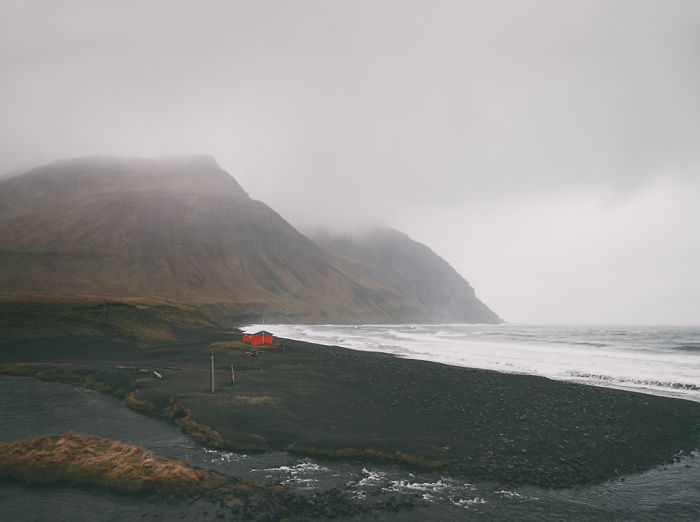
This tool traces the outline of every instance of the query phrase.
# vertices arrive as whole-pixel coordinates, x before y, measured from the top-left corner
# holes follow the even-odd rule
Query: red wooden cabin
[[[254,345],[269,344],[273,344],[273,334],[269,332],[265,331],[260,331],[253,334],[243,334],[243,342],[245,342]]]

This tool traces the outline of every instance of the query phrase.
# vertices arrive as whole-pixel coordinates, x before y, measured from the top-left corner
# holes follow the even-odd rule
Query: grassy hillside
[[[216,329],[215,325],[194,307],[142,299],[118,300],[85,297],[25,296],[0,296],[0,351],[5,358],[11,358],[12,353],[25,355],[36,350],[40,357],[56,357],[62,354],[86,351],[99,356],[99,346],[119,347],[123,350],[143,350],[168,343],[173,344]]]
[[[480,322],[494,317],[479,312],[483,308],[464,279],[452,277],[443,260],[406,238],[401,242],[403,255],[419,254],[419,263],[394,255],[375,259],[381,270],[365,270],[341,256],[329,254],[294,228],[264,203],[250,199],[240,186],[208,156],[153,159],[86,158],[56,162],[0,183],[0,293],[15,295],[86,295],[125,299],[135,297],[194,304],[221,321],[230,322],[265,319],[283,322],[370,322],[449,321]],[[428,291],[404,283],[431,275]],[[395,252],[397,244],[389,237],[382,253]],[[400,277],[386,277],[395,271]]]

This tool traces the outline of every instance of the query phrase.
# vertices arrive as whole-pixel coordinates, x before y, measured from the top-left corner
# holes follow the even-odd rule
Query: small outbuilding
[[[260,331],[253,334],[243,334],[243,342],[253,345],[269,344],[273,344],[273,334],[269,332],[265,331]]]

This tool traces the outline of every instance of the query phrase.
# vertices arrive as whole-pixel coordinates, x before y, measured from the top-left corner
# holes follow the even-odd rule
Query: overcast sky
[[[0,0],[0,171],[37,165],[59,158],[97,154],[140,156],[209,152],[255,198],[266,202],[304,232],[320,225],[341,229],[381,224],[396,227],[431,247],[465,276],[488,305],[510,322],[665,324],[700,324],[700,2],[693,0],[520,1],[332,1],[110,1]]]

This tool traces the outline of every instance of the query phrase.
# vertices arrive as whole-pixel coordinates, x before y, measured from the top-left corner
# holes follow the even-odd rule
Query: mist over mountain
[[[479,300],[470,284],[444,260],[426,246],[413,240],[407,235],[396,230],[386,228],[370,230],[350,235],[321,233],[312,237],[316,244],[335,256],[335,263],[344,268],[344,272],[351,275],[354,279],[371,281],[393,290],[404,305],[404,317],[415,317],[407,322],[419,321],[430,322],[463,322],[469,316],[470,322],[493,323],[500,322],[498,316]]]
[[[352,238],[323,235],[313,241],[300,233],[266,204],[251,199],[233,177],[221,169],[211,156],[181,156],[153,159],[126,159],[110,157],[92,157],[58,161],[0,182],[0,292],[8,294],[87,295],[114,297],[150,297],[197,305],[220,321],[239,322],[260,320],[287,322],[387,323],[412,322],[499,322],[499,318],[478,300],[467,282],[431,250],[396,231],[382,230]]]
[[[16,169],[12,169],[2,172],[0,172],[0,182],[20,175],[26,172],[26,170],[17,168]]]

